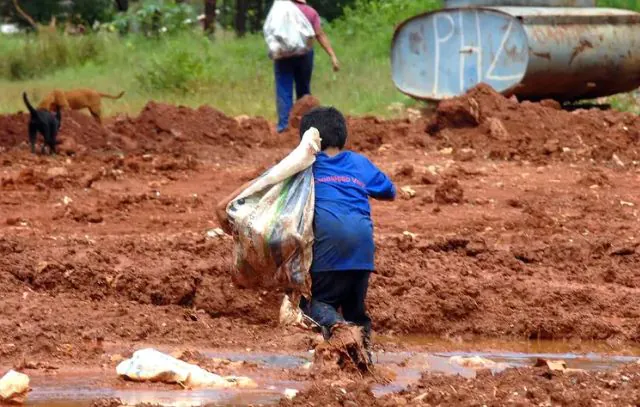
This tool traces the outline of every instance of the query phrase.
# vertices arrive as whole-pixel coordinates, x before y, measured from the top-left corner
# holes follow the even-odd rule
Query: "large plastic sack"
[[[249,187],[231,201],[227,207],[227,215],[234,229],[234,281],[241,286],[251,288],[290,288],[306,296],[310,295],[311,280],[309,272],[312,260],[314,202],[315,196],[313,175],[311,166],[315,161],[315,155],[320,149],[320,136],[316,128],[311,128],[304,134],[300,143],[288,156],[251,183]]]
[[[189,387],[227,388],[232,387],[255,387],[255,381],[245,377],[224,377],[210,372],[197,366],[172,357],[151,348],[134,352],[132,358],[123,361],[115,368],[118,375],[133,381],[143,382],[148,381],[152,382],[177,383]]]
[[[315,36],[315,32],[311,23],[300,9],[291,0],[275,0],[269,12],[263,27],[263,32],[269,51],[269,56],[273,59],[280,59],[305,54],[312,49],[312,41]]]

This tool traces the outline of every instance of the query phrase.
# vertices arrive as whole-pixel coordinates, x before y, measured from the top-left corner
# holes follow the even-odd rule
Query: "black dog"
[[[31,145],[31,150],[34,154],[37,135],[38,131],[44,136],[44,143],[42,146],[41,154],[45,154],[45,146],[49,146],[49,153],[53,155],[56,153],[57,134],[61,124],[61,113],[59,105],[56,109],[55,115],[49,111],[45,109],[36,110],[30,103],[25,92],[23,92],[23,100],[30,113],[29,130],[29,141]]]

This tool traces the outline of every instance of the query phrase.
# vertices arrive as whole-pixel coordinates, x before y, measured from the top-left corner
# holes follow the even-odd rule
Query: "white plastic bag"
[[[145,381],[169,383],[178,383],[188,387],[214,387],[218,388],[239,387],[255,387],[255,382],[248,378],[240,377],[224,377],[210,372],[206,370],[150,348],[134,352],[133,357],[122,362],[117,366],[116,371],[119,376],[125,377],[133,381]]]
[[[286,157],[256,180],[237,197],[230,202],[227,208],[227,215],[233,227],[235,248],[234,257],[234,280],[242,286],[253,288],[291,288],[304,295],[310,295],[311,280],[309,272],[312,259],[314,200],[314,180],[311,166],[315,161],[315,155],[320,149],[320,136],[316,128],[311,128],[304,134],[299,146]]]
[[[23,404],[29,391],[29,384],[30,380],[27,375],[11,370],[10,369],[0,380],[0,403],[5,402],[19,404]]]
[[[263,29],[265,40],[269,49],[269,54],[272,59],[278,59],[305,54],[311,50],[312,46],[312,41],[315,36],[315,32],[313,26],[301,10],[290,0],[275,0],[268,14]]]

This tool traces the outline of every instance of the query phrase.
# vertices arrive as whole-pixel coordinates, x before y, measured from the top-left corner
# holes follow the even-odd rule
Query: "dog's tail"
[[[99,93],[101,97],[103,97],[111,99],[120,99],[125,93],[125,91],[123,91],[116,95],[116,96],[108,94],[103,93]]]
[[[27,94],[26,92],[23,92],[23,100],[25,104],[29,111],[32,115],[36,113],[36,109],[32,106],[28,99]]]

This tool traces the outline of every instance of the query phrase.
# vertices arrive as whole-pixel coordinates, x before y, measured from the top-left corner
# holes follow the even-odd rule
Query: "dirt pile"
[[[111,130],[119,135],[122,146],[127,146],[129,150],[141,149],[147,151],[162,151],[183,148],[187,145],[210,145],[218,147],[251,148],[264,145],[273,145],[275,136],[271,134],[269,123],[264,118],[240,118],[236,120],[213,108],[205,105],[195,109],[183,106],[175,106],[162,103],[149,102],[136,118],[122,118],[112,123]]]
[[[458,204],[463,202],[464,195],[464,191],[460,185],[459,182],[453,179],[447,179],[441,184],[436,187],[434,197],[436,203],[441,204]]]
[[[579,372],[565,373],[552,371],[546,368],[529,368],[509,369],[494,376],[490,371],[480,371],[476,379],[467,379],[457,376],[448,377],[429,374],[423,375],[420,382],[398,396],[387,396],[380,405],[385,406],[418,403],[433,405],[493,405],[500,404],[540,406],[539,405],[581,406],[598,404],[603,405],[634,405],[638,403],[640,395],[640,365],[631,365],[614,371],[598,372]]]
[[[22,143],[28,143],[28,133],[27,126],[29,119],[29,115],[21,112],[20,113],[8,115],[0,115],[0,148],[10,148],[18,145]]]
[[[346,147],[357,151],[368,152],[376,152],[381,148],[393,146],[397,149],[401,149],[409,147],[428,148],[433,144],[429,136],[423,132],[424,124],[422,120],[414,122],[407,119],[396,119],[386,120],[372,116],[364,117],[348,117],[347,121],[349,134]]]
[[[59,135],[59,151],[63,154],[73,155],[99,150],[115,150],[127,152],[155,152],[162,151],[198,153],[199,147],[209,146],[235,154],[261,146],[278,146],[283,141],[272,133],[271,126],[263,117],[242,117],[234,119],[209,106],[202,106],[196,109],[153,102],[149,102],[137,117],[131,118],[126,116],[118,117],[103,126],[96,122],[91,116],[79,111],[67,111],[63,113],[62,124]],[[0,116],[0,147],[9,148],[16,147],[27,141],[27,124],[29,115],[21,113]]]
[[[209,108],[193,109],[150,103],[138,118],[108,118],[105,133],[94,127],[93,118],[69,114],[67,129],[77,145],[87,150],[70,157],[32,156],[25,145],[26,115],[0,116],[0,139],[8,143],[0,161],[0,309],[7,317],[0,321],[0,359],[14,362],[24,355],[55,362],[108,363],[107,344],[181,344],[259,349],[268,345],[281,351],[308,350],[301,337],[291,338],[276,327],[281,292],[241,290],[231,283],[232,243],[230,237],[212,238],[206,232],[219,226],[213,213],[216,201],[278,161],[293,144],[271,134],[270,124],[259,118],[231,118]],[[573,151],[543,154],[566,145],[540,139],[546,130],[575,132],[552,120],[580,118],[573,126],[586,134],[587,124],[608,116],[618,126],[627,115],[611,112],[561,112],[554,106],[523,104],[476,90],[477,105],[468,103],[448,117],[445,103],[438,114],[444,124],[431,136],[425,132],[426,120],[388,120],[372,117],[349,117],[350,147],[364,152],[401,187],[409,186],[415,193],[414,199],[371,203],[376,237],[376,274],[372,275],[368,305],[376,333],[428,335],[466,341],[477,337],[604,340],[614,343],[640,340],[640,303],[631,300],[640,294],[640,248],[637,244],[640,188],[635,170],[579,160],[563,162]],[[504,151],[510,147],[521,157],[533,157],[539,162],[488,160],[489,151]],[[522,124],[522,108],[550,117]],[[604,150],[603,144],[590,135],[591,150]],[[437,188],[443,197],[446,206],[434,200]],[[629,163],[626,150],[618,152],[619,159]],[[457,154],[458,145],[469,149],[465,155]],[[446,179],[455,179],[457,184],[444,188]],[[513,130],[517,128],[532,132],[526,137]],[[637,148],[630,138],[627,152]]]
[[[347,325],[336,325],[333,330],[331,339],[318,345],[315,350],[314,359],[314,364],[322,370],[332,370],[339,369],[354,372],[365,373],[369,373],[370,369],[364,344],[364,340],[361,328],[357,326]]]
[[[466,95],[441,102],[426,130],[439,142],[439,147],[472,148],[494,159],[523,159],[540,161],[550,158],[564,160],[584,160],[609,161],[615,153],[626,162],[640,160],[640,118],[632,114],[594,109],[569,112],[561,109],[554,101],[544,101],[540,103],[522,102],[505,98],[487,85],[481,84],[469,91]]]
[[[315,96],[311,95],[306,95],[296,101],[296,102],[292,108],[289,118],[289,125],[292,130],[298,130],[300,126],[301,119],[307,112],[316,107],[320,106],[320,102]]]
[[[372,406],[377,406],[379,402],[375,397],[369,387],[363,383],[347,383],[345,384],[338,382],[329,383],[321,381],[312,385],[310,389],[300,393],[292,400],[282,400],[279,405],[282,407],[305,406],[341,407]]]
[[[637,405],[640,395],[640,365],[635,364],[612,371],[600,372],[558,372],[545,368],[512,368],[494,375],[488,370],[479,371],[476,378],[469,379],[458,376],[448,376],[430,373],[425,373],[418,383],[399,393],[386,395],[375,399],[369,387],[361,383],[344,385],[338,382],[331,384],[321,382],[314,385],[308,390],[301,393],[291,401],[282,401],[279,405],[289,407],[315,405],[337,407],[363,405],[379,407],[391,407],[407,405],[511,405],[534,406],[547,405],[570,406],[603,405]]]

